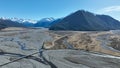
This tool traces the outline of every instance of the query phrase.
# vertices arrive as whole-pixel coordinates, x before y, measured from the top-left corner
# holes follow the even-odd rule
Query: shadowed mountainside
[[[12,21],[10,20],[6,20],[0,19],[0,28],[3,29],[1,28],[12,27],[26,27],[24,25],[17,22]]]
[[[80,11],[76,11],[76,12],[69,15],[59,22],[53,25],[48,29],[53,30],[67,30],[82,31],[102,31],[109,30],[120,29],[119,25],[120,27],[120,22],[116,20],[109,16],[105,15],[96,15],[92,13],[82,10],[78,10]]]

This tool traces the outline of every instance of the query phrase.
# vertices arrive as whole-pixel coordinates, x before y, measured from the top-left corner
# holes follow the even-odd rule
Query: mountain
[[[20,23],[27,27],[34,27],[34,23],[28,22],[22,22],[24,23]]]
[[[55,24],[60,22],[63,18],[59,18],[55,20],[49,24],[49,28],[50,27]]]
[[[44,18],[39,21],[35,24],[35,27],[43,27],[47,28],[51,26],[50,25],[55,19],[51,17],[52,18]]]
[[[82,31],[100,31],[107,30],[120,29],[120,22],[116,20],[109,16],[105,15],[97,15],[87,11],[81,10],[77,11],[76,12],[69,15],[63,19],[58,23],[56,23],[49,28],[49,30],[67,30]]]
[[[8,18],[9,20],[14,21],[21,23],[27,23],[25,22],[32,23],[36,23],[37,21],[36,20],[26,19],[14,18]]]
[[[13,27],[26,27],[22,24],[14,21],[12,21],[8,19],[0,19],[0,28]]]
[[[38,22],[36,20],[26,19],[14,18],[16,17],[12,18],[9,18],[1,17],[1,19],[6,20],[10,20],[14,22],[18,22],[18,23],[22,24],[27,27],[34,27],[34,23]]]
[[[10,20],[15,21],[22,24],[27,27],[34,27],[34,23],[38,22],[36,20],[26,19],[13,18],[10,18]]]
[[[117,20],[107,15],[95,15],[104,21],[108,26],[109,24],[108,28],[109,26],[109,29],[119,29],[120,27],[120,22]]]

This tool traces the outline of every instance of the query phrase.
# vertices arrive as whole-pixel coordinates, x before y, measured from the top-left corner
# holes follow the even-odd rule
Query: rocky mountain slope
[[[81,31],[104,31],[109,30],[120,29],[119,25],[120,27],[120,22],[109,16],[105,15],[100,15],[94,14],[90,12],[82,10],[78,10],[80,11],[76,11],[76,12],[69,15],[62,20],[60,22],[53,25],[48,29],[53,30],[66,30]]]
[[[36,27],[42,27],[49,28],[52,24],[52,23],[55,19],[51,17],[52,18],[44,18],[39,21],[35,24],[33,25]]]
[[[5,19],[7,20],[1,19],[0,20],[0,28],[13,27],[26,27],[24,25],[17,22],[16,22],[9,20]]]

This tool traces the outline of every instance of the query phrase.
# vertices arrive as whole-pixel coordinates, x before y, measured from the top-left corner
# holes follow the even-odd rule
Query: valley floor
[[[108,47],[104,44],[108,44],[104,42],[110,42],[104,37],[108,37],[104,35],[109,32],[100,32],[100,34],[95,32],[86,32],[92,37],[94,37],[96,38],[96,34],[98,34],[97,39],[97,40],[102,42],[101,44],[105,50],[98,50],[100,49],[99,47],[97,52],[97,50],[88,48],[89,49],[85,49],[82,45],[85,45],[87,48],[87,44],[83,44],[84,41],[85,43],[89,43],[88,42],[85,42],[84,39],[83,38],[82,43],[80,40],[81,38],[79,35],[81,35],[81,33],[87,33],[85,32],[66,32],[62,31],[60,32],[50,31],[46,29],[42,28],[35,28],[37,29],[31,28],[7,28],[0,31],[0,68],[120,68],[120,55],[119,48],[116,47],[112,48],[112,46]],[[118,37],[116,34],[112,34],[112,33],[107,36],[113,37],[114,35]],[[95,42],[90,43],[88,44],[94,44],[98,45],[99,44],[96,40],[96,44]],[[85,39],[85,40],[89,41],[89,38]],[[78,43],[78,39],[79,40],[79,44],[75,44]],[[80,38],[76,38],[76,36],[79,37],[80,37]],[[110,52],[114,52],[112,53],[108,53]],[[111,42],[113,39],[112,37]],[[117,54],[113,54],[113,53],[116,53]],[[93,42],[94,38],[92,40]],[[107,50],[107,52],[104,51]],[[66,38],[67,35],[67,40]],[[105,38],[104,40],[102,39]],[[60,46],[57,45],[62,45]],[[83,36],[82,37],[84,38]],[[102,40],[104,41],[101,41]],[[76,48],[75,46],[76,45]],[[62,46],[64,47],[61,47]],[[108,51],[109,50],[111,51]],[[112,56],[113,55],[115,56]]]

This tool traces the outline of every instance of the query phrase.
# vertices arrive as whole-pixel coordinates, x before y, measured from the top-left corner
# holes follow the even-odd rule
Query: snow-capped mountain
[[[4,18],[0,18],[0,29],[2,29],[8,27],[26,27],[24,24],[16,22],[17,21],[12,21],[9,19]]]
[[[49,18],[44,18],[39,21],[40,22],[47,22],[45,21],[50,22],[51,22],[55,20],[55,19],[51,17]]]
[[[36,23],[37,21],[36,20],[26,19],[21,19],[15,18],[11,18],[12,21],[16,21],[20,23],[28,22],[31,23]]]
[[[44,18],[39,21],[35,24],[35,27],[49,27],[51,23],[55,20],[55,19],[51,17],[49,18]]]
[[[14,18],[16,17],[12,18],[1,17],[0,19],[5,20],[9,20],[14,22],[18,22],[16,23],[21,24],[27,27],[34,27],[34,24],[38,22],[36,20],[26,19]]]
[[[26,19],[14,18],[16,17],[12,18],[1,17],[1,19],[6,20],[17,21],[15,22],[23,23],[27,22],[32,23],[36,23],[37,21],[36,20]]]
[[[26,19],[14,18],[16,17],[12,18],[1,17],[0,19],[13,21],[14,22],[18,22],[16,23],[22,24],[27,27],[43,27],[48,28],[52,25],[58,21],[58,19],[55,19],[51,17],[49,18],[44,18],[38,21],[36,20]]]

